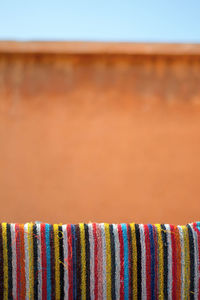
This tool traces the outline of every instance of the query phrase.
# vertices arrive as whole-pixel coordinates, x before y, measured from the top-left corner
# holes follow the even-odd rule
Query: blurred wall
[[[91,51],[77,51],[78,44],[72,47],[71,51],[65,51],[62,45],[62,51],[54,51],[53,44],[40,51],[34,44],[26,52],[26,44],[0,48],[0,220],[18,222],[35,221],[73,223],[84,221],[128,222],[151,223],[162,222],[183,223],[200,219],[200,52],[184,51],[165,45],[160,53],[155,46],[145,53],[145,45],[138,51],[115,50],[103,51],[96,44],[83,46]]]

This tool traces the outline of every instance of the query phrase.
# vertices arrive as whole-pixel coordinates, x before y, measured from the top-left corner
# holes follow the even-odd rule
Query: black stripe
[[[13,285],[12,278],[12,249],[11,232],[11,225],[9,224],[7,224],[7,241],[8,257],[8,299],[13,299],[12,294],[12,289]]]
[[[51,300],[54,300],[55,298],[55,255],[54,238],[54,234],[53,225],[50,225],[50,241],[51,257]]]
[[[129,249],[129,263],[130,261],[129,266],[129,299],[133,299],[133,256],[132,241],[132,237],[131,228],[129,224],[128,225],[128,233]]]
[[[190,299],[194,299],[194,285],[195,273],[194,256],[194,243],[192,230],[190,226],[191,225],[187,225],[189,237],[189,245],[190,261]]]
[[[167,236],[166,229],[164,224],[161,224],[161,233],[163,244],[163,251],[164,267],[164,299],[167,299],[168,297],[168,249]]]
[[[140,236],[140,232],[139,225],[137,224],[135,224],[136,241],[137,249],[137,294],[138,300],[141,300],[141,247]]]
[[[77,269],[77,300],[80,300],[81,298],[81,252],[80,235],[80,230],[79,225],[75,225],[76,239],[76,254],[77,262],[77,266],[76,271]]]
[[[4,284],[4,280],[3,265],[3,245],[2,230],[2,224],[0,224],[0,299],[3,299]]]
[[[113,225],[110,224],[109,226],[110,236],[111,255],[111,294],[112,300],[116,300],[115,287],[115,275],[116,271],[115,254],[115,242],[114,238]]]
[[[34,263],[33,261],[34,267],[34,298],[37,299],[38,299],[38,247],[37,242],[38,238],[37,237],[37,227],[35,223],[33,226],[33,251]]]
[[[59,252],[60,268],[60,300],[64,300],[64,257],[63,240],[63,233],[62,226],[58,226],[58,230],[59,246]]]
[[[85,234],[85,241],[86,257],[86,300],[89,300],[90,298],[90,249],[89,238],[89,234],[88,225],[86,224],[84,224]]]

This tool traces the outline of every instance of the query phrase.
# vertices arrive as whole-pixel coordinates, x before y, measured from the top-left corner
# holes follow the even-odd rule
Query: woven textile
[[[23,225],[2,223],[0,227],[0,299],[83,299],[170,299],[200,299],[199,289],[200,285],[200,252],[200,223],[192,223],[185,226],[176,226],[164,224],[159,225],[115,224],[94,223],[73,225],[28,223]]]

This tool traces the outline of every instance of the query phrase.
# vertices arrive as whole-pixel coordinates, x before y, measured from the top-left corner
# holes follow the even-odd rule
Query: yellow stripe
[[[34,272],[33,261],[33,225],[32,223],[28,223],[28,244],[29,262],[29,299],[33,299],[33,295],[34,295],[33,291],[34,285],[34,275],[33,270]]]
[[[59,265],[60,267],[59,256],[59,244],[58,229],[58,225],[56,224],[53,225],[54,233],[54,240],[55,258],[55,299],[58,300],[60,299],[60,270]]]
[[[106,272],[107,288],[107,299],[111,299],[111,252],[110,237],[109,224],[105,223],[104,225],[105,229],[106,247]]]
[[[130,224],[132,240],[132,245],[133,261],[133,300],[137,300],[137,247],[136,240],[135,225],[136,224],[132,223]]]
[[[184,259],[185,263],[184,280],[185,283],[184,288],[184,299],[189,299],[190,297],[190,263],[189,246],[189,237],[188,230],[187,226],[182,226],[184,237],[184,252],[185,256]]]
[[[158,249],[159,247],[158,254],[159,263],[158,265],[159,269],[158,274],[159,274],[158,278],[159,282],[159,299],[164,299],[164,295],[163,291],[164,285],[164,276],[163,253],[163,245],[161,231],[161,226],[160,224],[156,224],[157,231],[158,237]]]
[[[80,229],[81,247],[81,268],[82,266],[81,273],[81,299],[85,300],[86,298],[86,261],[85,244],[85,233],[84,224],[82,223],[80,224],[79,225]]]
[[[2,299],[7,300],[8,298],[8,264],[7,247],[7,225],[6,223],[2,223],[2,228],[3,244],[3,264],[4,280],[4,298]]]

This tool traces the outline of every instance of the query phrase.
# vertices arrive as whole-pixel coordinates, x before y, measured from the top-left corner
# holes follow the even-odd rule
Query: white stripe
[[[141,246],[142,262],[142,300],[146,300],[147,297],[146,292],[146,251],[145,240],[144,225],[140,224],[139,226],[140,230],[140,236]]]
[[[26,299],[29,300],[29,259],[28,242],[28,223],[27,223],[25,224],[24,225],[24,237],[25,253],[25,270],[26,286]]]
[[[62,225],[63,235],[63,239],[64,255],[64,262],[65,266],[64,267],[64,300],[68,300],[68,291],[69,287],[68,278],[68,244],[67,229],[67,225]]]
[[[101,223],[100,226],[101,226],[102,242],[103,261],[103,300],[106,300],[107,298],[107,286],[106,269],[106,243],[105,230],[104,223]]]
[[[116,266],[115,281],[115,287],[116,299],[120,299],[120,247],[118,231],[118,226],[115,224],[113,224],[113,229],[115,245],[115,262]]]
[[[182,230],[181,226],[177,226],[179,230],[180,237],[181,249],[181,299],[184,299],[184,295],[185,279],[184,273],[185,271],[185,254],[184,239],[183,228]]]
[[[172,251],[171,234],[171,230],[170,225],[166,224],[165,225],[167,235],[168,251],[168,300],[172,300]]]
[[[38,253],[38,299],[41,300],[42,300],[42,265],[41,248],[41,228],[40,224],[36,224],[37,231],[37,235],[36,239],[37,237]]]
[[[194,245],[194,265],[195,269],[194,284],[194,299],[197,300],[198,300],[198,295],[199,279],[199,261],[198,256],[199,258],[198,247],[198,239],[197,234],[193,227],[193,224],[189,224],[190,228],[191,227],[193,235]]]
[[[17,279],[16,271],[17,273],[16,266],[16,241],[15,228],[15,224],[11,224],[11,232],[12,248],[12,273],[13,289],[13,299],[17,299],[16,286],[17,286],[16,283],[16,277]]]
[[[94,274],[94,244],[93,227],[91,223],[88,224],[89,234],[90,251],[90,294],[91,300],[94,300],[94,283],[95,285]]]

